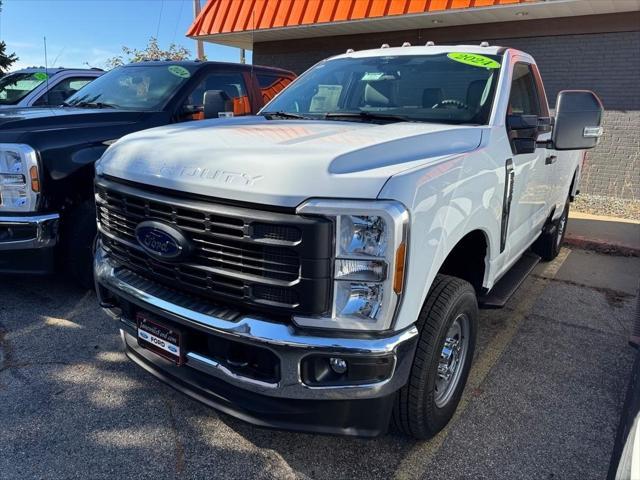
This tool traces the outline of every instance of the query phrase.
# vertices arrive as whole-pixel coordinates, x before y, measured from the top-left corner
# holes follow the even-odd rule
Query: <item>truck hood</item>
[[[240,201],[288,207],[294,207],[310,197],[376,198],[388,178],[401,171],[451,155],[471,151],[480,145],[482,134],[481,127],[406,122],[379,124],[344,121],[286,120],[267,120],[263,117],[244,117],[233,119],[202,121],[157,128],[135,133],[122,138],[107,150],[97,165],[98,174],[189,193]]]
[[[154,112],[146,112],[110,109],[57,107],[50,108],[14,108],[0,110],[0,132],[11,131],[24,131],[35,132],[44,130],[82,128],[99,124],[106,124],[129,123],[139,121],[146,116],[152,115]]]

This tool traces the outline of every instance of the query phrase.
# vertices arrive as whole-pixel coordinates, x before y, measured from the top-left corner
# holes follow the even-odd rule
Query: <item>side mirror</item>
[[[227,105],[232,99],[222,90],[208,90],[204,92],[204,97],[203,101],[204,105],[204,115],[205,119],[216,118],[220,117],[219,113],[228,111]]]
[[[601,102],[594,92],[583,90],[565,90],[558,94],[556,106],[556,116],[552,136],[553,147],[557,150],[576,150],[589,149],[596,146],[603,132],[601,125],[604,110]]]
[[[521,154],[534,153],[536,148],[536,143],[539,132],[538,129],[538,116],[534,115],[508,115],[506,123],[512,149],[515,154]]]

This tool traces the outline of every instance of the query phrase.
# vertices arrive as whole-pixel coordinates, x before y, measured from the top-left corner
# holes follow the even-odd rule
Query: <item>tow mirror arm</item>
[[[541,142],[538,141],[538,136],[542,134],[551,132],[553,123],[552,117],[540,117],[536,115],[521,115],[509,115],[507,118],[507,127],[513,152],[519,154],[533,153],[535,149],[547,145],[547,141]]]

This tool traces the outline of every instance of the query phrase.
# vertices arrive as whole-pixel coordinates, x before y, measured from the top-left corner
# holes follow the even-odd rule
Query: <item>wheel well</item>
[[[462,238],[450,252],[441,267],[438,273],[457,277],[466,280],[474,287],[477,292],[481,292],[485,273],[485,260],[488,250],[488,246],[485,234],[481,230],[476,230],[469,233]]]

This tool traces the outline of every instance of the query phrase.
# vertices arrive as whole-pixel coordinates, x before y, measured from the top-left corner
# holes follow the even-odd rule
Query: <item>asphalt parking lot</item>
[[[565,248],[555,262],[539,265],[504,310],[482,311],[478,352],[462,403],[450,426],[429,442],[416,442],[393,431],[383,437],[371,440],[282,432],[257,428],[210,409],[172,390],[129,362],[122,352],[114,323],[98,309],[94,294],[81,292],[63,278],[0,280],[0,478],[232,478],[406,478],[445,479],[471,478],[604,479],[634,352],[626,345],[634,313],[640,272],[640,258],[618,257]]]

